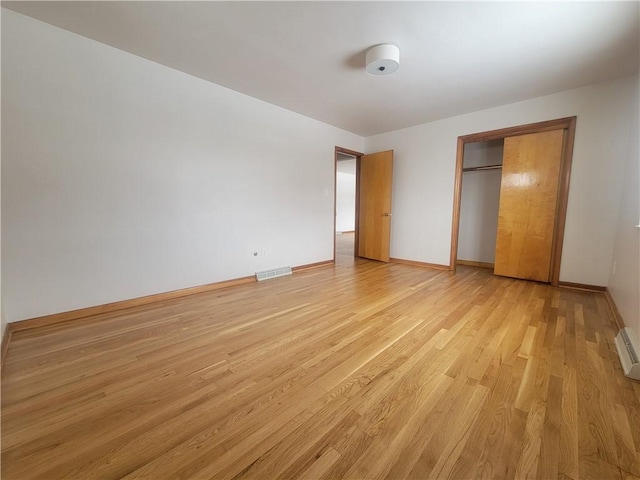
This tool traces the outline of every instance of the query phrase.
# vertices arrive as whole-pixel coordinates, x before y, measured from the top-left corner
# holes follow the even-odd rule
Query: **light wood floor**
[[[341,263],[348,263],[349,261],[353,261],[354,251],[354,247],[355,235],[352,231],[351,233],[342,233],[336,235],[336,262]]]
[[[488,270],[462,266],[457,274],[404,265],[354,260],[347,256],[337,267],[312,270],[289,277],[197,295],[66,325],[16,333],[10,345],[2,378],[2,479],[66,478],[229,479],[331,478],[360,479],[447,478],[632,479],[640,476],[640,384],[622,376],[613,344],[615,326],[602,295],[491,276]]]

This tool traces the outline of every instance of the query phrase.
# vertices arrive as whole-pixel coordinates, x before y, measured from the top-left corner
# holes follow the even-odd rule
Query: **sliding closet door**
[[[558,193],[563,146],[564,130],[560,129],[551,131],[505,138],[494,273],[498,275],[546,282],[550,281],[551,260],[554,243],[554,235],[558,201]]]

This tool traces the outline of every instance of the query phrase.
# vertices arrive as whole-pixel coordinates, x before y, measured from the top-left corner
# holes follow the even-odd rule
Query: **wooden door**
[[[550,281],[551,266],[558,201],[558,195],[563,149],[564,129],[505,138],[494,273],[498,275],[546,282]]]
[[[390,252],[391,198],[392,187],[393,151],[391,150],[362,156],[360,160],[359,174],[358,237],[357,252],[358,256],[385,262],[389,262]]]

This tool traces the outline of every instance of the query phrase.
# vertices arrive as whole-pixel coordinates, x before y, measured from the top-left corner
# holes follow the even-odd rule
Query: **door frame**
[[[359,257],[359,251],[358,247],[359,243],[359,218],[360,196],[360,169],[361,157],[365,154],[363,153],[337,146],[335,146],[334,157],[334,197],[333,201],[334,205],[333,226],[333,259],[334,265],[336,260],[336,226],[337,204],[337,167],[339,154],[344,154],[355,157],[356,161],[355,190],[355,214],[354,237],[354,257]]]
[[[563,118],[465,135],[457,137],[457,146],[454,190],[450,261],[449,270],[455,272],[457,265],[457,256],[458,244],[464,156],[464,148],[467,143],[471,143],[502,139],[509,137],[562,129],[564,130],[563,150],[561,160],[557,208],[551,259],[551,285],[558,286],[565,225],[566,221],[567,206],[576,123],[577,116]]]

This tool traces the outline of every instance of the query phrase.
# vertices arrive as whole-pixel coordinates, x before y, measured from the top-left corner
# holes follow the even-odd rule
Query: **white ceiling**
[[[640,2],[265,2],[43,2],[1,2],[5,7],[196,76],[358,134],[366,136],[633,74],[639,70],[640,48]],[[400,47],[400,70],[389,77],[371,77],[364,70],[364,53],[368,47],[382,43],[393,43]]]

